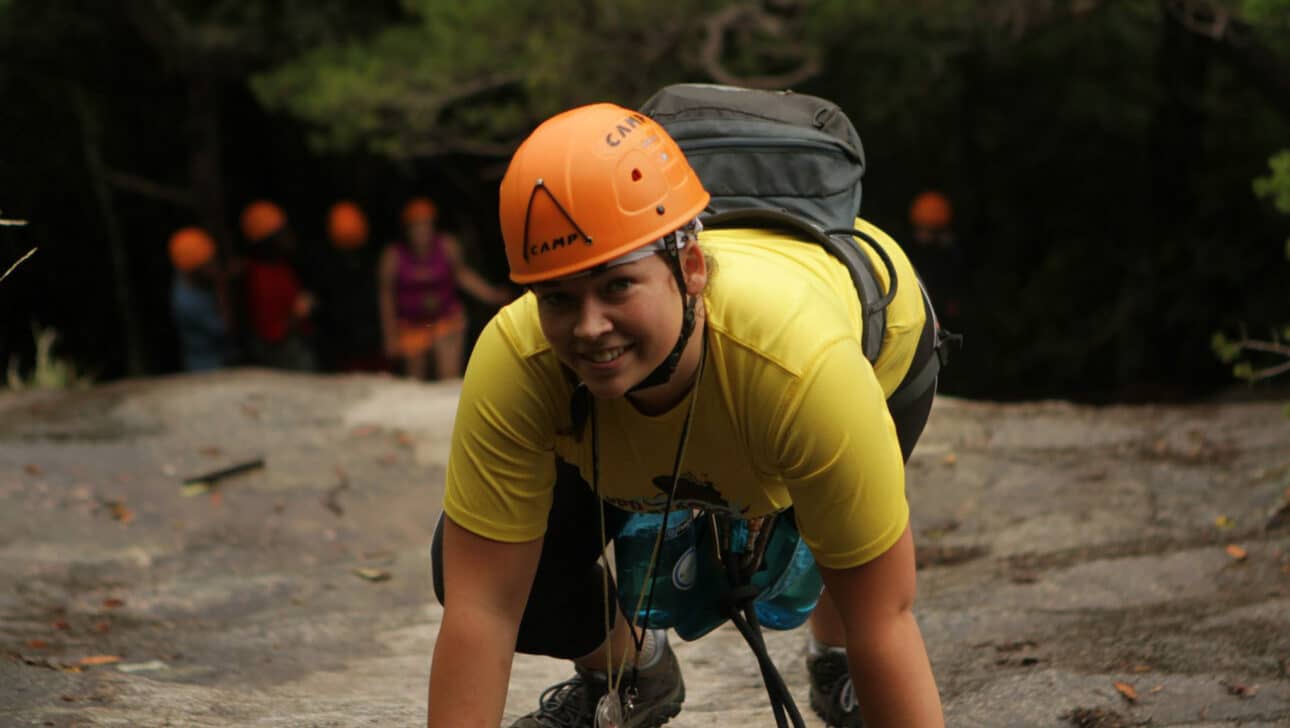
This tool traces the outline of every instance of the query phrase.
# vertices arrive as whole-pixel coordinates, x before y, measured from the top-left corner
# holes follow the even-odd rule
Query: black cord
[[[732,586],[725,605],[731,621],[742,635],[754,654],[759,666],[778,728],[789,728],[790,719],[794,728],[805,728],[805,724],[790,692],[769,655],[756,614],[754,603],[758,591],[750,584],[750,575],[745,574],[731,552],[727,552],[726,566],[727,576]]]

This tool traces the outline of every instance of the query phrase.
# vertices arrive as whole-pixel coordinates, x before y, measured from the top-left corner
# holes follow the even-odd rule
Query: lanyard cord
[[[700,359],[673,465],[672,482],[665,505],[663,522],[656,536],[650,559],[642,584],[641,592],[631,618],[631,633],[635,651],[633,670],[634,677],[648,626],[648,610],[652,608],[653,586],[652,576],[659,557],[680,476],[680,471],[687,445],[706,361],[707,342],[706,327],[701,342]],[[590,422],[592,430],[592,461],[593,489],[598,501],[599,523],[602,547],[607,543],[604,510],[604,501],[600,501],[598,427],[595,403],[593,397],[590,401]],[[612,647],[606,651],[606,673],[610,692],[617,692],[625,673],[627,654],[622,655],[616,681],[613,666],[613,652]],[[605,634],[608,641],[611,633],[611,605],[608,569],[602,570],[603,581]],[[647,612],[637,637],[637,621],[643,605]]]
[[[744,638],[757,660],[775,719],[778,728],[789,728],[790,723],[795,728],[806,728],[803,719],[790,692],[768,653],[754,605],[757,589],[750,585],[750,574],[743,569],[733,553],[727,553],[726,570],[732,589],[727,602],[727,608],[731,621]]]

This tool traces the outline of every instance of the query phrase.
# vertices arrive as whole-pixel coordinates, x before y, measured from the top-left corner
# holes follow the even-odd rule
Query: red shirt
[[[248,313],[252,330],[259,339],[271,343],[279,342],[288,335],[293,321],[293,310],[297,296],[302,292],[300,281],[293,268],[285,262],[275,261],[252,260],[247,262],[245,270],[245,289]]]

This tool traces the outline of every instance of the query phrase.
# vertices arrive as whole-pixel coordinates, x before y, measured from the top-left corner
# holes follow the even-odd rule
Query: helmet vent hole
[[[632,181],[640,181],[643,176],[640,170],[634,168],[631,173],[631,177]]]

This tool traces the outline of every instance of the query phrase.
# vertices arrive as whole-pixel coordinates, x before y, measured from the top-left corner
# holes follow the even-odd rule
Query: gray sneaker
[[[831,728],[862,728],[863,723],[855,696],[854,687],[845,654],[829,651],[817,655],[808,655],[806,661],[810,682],[810,704],[815,713]]]
[[[640,671],[632,687],[626,686],[631,676],[626,677],[622,688],[625,718],[622,728],[655,728],[666,723],[680,712],[685,696],[684,684],[676,657],[669,647],[656,665]],[[609,690],[604,676],[577,668],[573,678],[547,688],[540,697],[538,710],[523,717],[512,724],[511,728],[594,728],[594,712],[598,702]]]

